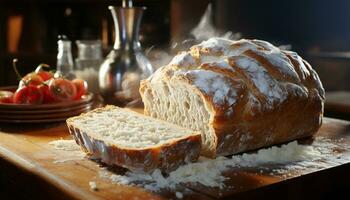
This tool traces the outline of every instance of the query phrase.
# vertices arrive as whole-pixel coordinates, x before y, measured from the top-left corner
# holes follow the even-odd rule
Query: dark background
[[[327,91],[338,90],[350,90],[349,82],[350,78],[349,66],[350,48],[350,1],[342,0],[298,0],[288,1],[272,0],[268,1],[252,0],[136,0],[133,4],[147,7],[141,26],[141,41],[145,49],[154,45],[158,48],[168,49],[172,44],[187,38],[191,29],[197,24],[209,1],[213,4],[213,20],[216,27],[224,31],[240,32],[244,38],[256,38],[269,41],[276,45],[290,44],[292,48],[309,61],[318,72]],[[73,42],[78,39],[102,39],[105,56],[113,44],[114,39],[113,24],[112,18],[108,9],[108,5],[121,5],[121,1],[115,0],[0,0],[0,86],[15,84],[17,80],[11,67],[12,58],[19,58],[20,72],[25,73],[33,70],[36,65],[43,62],[54,66],[56,61],[57,47],[57,35],[66,34]],[[18,32],[18,37],[14,36],[13,31]],[[72,53],[76,56],[76,48]],[[19,26],[17,21],[21,21]]]
[[[336,0],[332,1],[326,0],[307,0],[279,1],[277,0],[263,1],[226,0],[222,1],[217,1],[216,17],[216,23],[218,27],[232,30],[242,32],[245,37],[259,38],[281,44],[292,44],[294,48],[304,51],[312,50],[325,51],[346,51],[350,49],[350,1],[344,0]]]

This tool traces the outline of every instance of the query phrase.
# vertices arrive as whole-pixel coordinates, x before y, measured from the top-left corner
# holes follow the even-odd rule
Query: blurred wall
[[[267,1],[251,0],[215,0],[215,21],[218,28],[240,32],[246,37],[251,38],[258,38],[274,42],[278,44],[292,44],[295,49],[299,49],[305,51],[309,50],[332,51],[339,51],[350,50],[350,1],[346,0],[295,0],[291,1],[271,0]]]

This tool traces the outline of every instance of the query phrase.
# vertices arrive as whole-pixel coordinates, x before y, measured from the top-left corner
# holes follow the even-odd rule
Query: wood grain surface
[[[57,163],[57,160],[68,158],[66,152],[52,147],[48,142],[60,139],[71,139],[67,129],[64,123],[56,123],[36,125],[2,124],[0,126],[0,178],[5,187],[0,188],[0,199],[15,197],[21,199],[30,195],[36,199],[176,199],[175,193],[170,191],[150,192],[140,187],[114,184],[98,175],[101,170],[100,164],[86,158]],[[307,191],[311,197],[326,197],[336,190],[338,195],[346,185],[345,177],[349,178],[350,163],[343,161],[326,168],[310,171],[300,171],[284,176],[272,174],[268,171],[261,173],[259,168],[234,168],[224,173],[229,179],[224,183],[228,186],[222,189],[216,188],[211,188],[196,184],[187,184],[179,186],[178,190],[184,194],[183,199],[217,199],[234,198],[238,199],[259,198],[263,195],[267,197],[280,197],[284,195],[285,199],[291,199],[308,196]],[[335,140],[341,140],[350,145],[350,122],[325,117],[323,125],[316,137],[325,137]],[[95,181],[98,187],[97,191],[90,190],[89,181]],[[345,153],[350,155],[350,151]]]

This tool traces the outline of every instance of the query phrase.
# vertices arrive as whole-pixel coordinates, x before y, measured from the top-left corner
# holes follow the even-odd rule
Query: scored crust
[[[207,147],[208,144],[202,144],[202,154],[211,157],[222,155],[227,155],[255,149],[296,139],[309,136],[317,132],[322,122],[323,106],[325,97],[324,90],[317,74],[308,63],[294,52],[282,50],[265,41],[257,40],[243,40],[234,41],[218,38],[213,38],[191,47],[189,51],[181,52],[167,65],[159,69],[150,77],[141,82],[140,92],[145,105],[145,114],[165,120],[186,127],[202,131],[202,137],[210,138],[212,146]],[[186,101],[187,96],[196,95],[201,99],[203,105],[198,105],[206,108],[210,118],[207,123],[208,128],[201,130],[194,126],[193,123],[202,123],[198,121],[190,123],[185,120],[174,119],[173,115],[177,112],[170,113],[161,105],[170,100],[170,108],[175,100],[171,100],[175,93],[180,93],[177,88],[184,85],[181,89],[190,91],[175,101]],[[194,115],[195,109],[190,110],[192,111],[183,113],[186,117]],[[181,110],[183,105],[177,104],[177,108]],[[166,88],[167,92],[162,92],[162,88]]]
[[[81,147],[83,151],[107,164],[121,166],[133,171],[142,171],[149,172],[158,169],[164,172],[169,172],[175,169],[184,163],[196,161],[199,157],[201,145],[201,136],[199,133],[174,139],[173,141],[160,145],[156,145],[151,147],[139,148],[128,148],[119,146],[97,137],[96,133],[82,131],[81,129],[74,125],[74,119],[81,118],[94,112],[102,112],[105,110],[115,109],[115,106],[107,106],[105,107],[96,109],[87,113],[85,113],[80,116],[74,117],[67,119],[67,125],[70,133],[73,137],[77,144]]]

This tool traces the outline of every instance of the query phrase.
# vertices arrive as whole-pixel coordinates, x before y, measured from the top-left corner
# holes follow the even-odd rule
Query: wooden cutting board
[[[82,159],[70,160],[63,162],[56,162],[68,158],[67,152],[53,148],[48,142],[60,139],[71,139],[64,123],[36,125],[0,124],[0,178],[2,185],[0,191],[0,199],[12,198],[14,196],[18,198],[31,197],[31,199],[147,199],[176,199],[174,192],[166,191],[154,193],[139,187],[114,184],[109,180],[99,176],[101,168],[97,163],[86,158]],[[231,198],[241,199],[260,198],[264,194],[264,199],[272,197],[287,197],[291,199],[311,196],[316,198],[326,194],[331,194],[334,189],[340,190],[348,184],[345,178],[349,178],[350,162],[341,160],[327,167],[311,171],[298,171],[292,174],[275,174],[267,172],[261,173],[259,168],[234,168],[224,174],[231,178],[224,182],[228,187],[223,189],[206,187],[194,184],[188,184],[179,186],[178,190],[184,194],[183,199],[208,199]],[[350,122],[328,118],[325,118],[322,127],[316,137],[326,137],[332,140],[340,140],[350,145]],[[97,184],[98,190],[94,192],[89,185],[90,180]],[[350,151],[340,153],[350,156]]]

